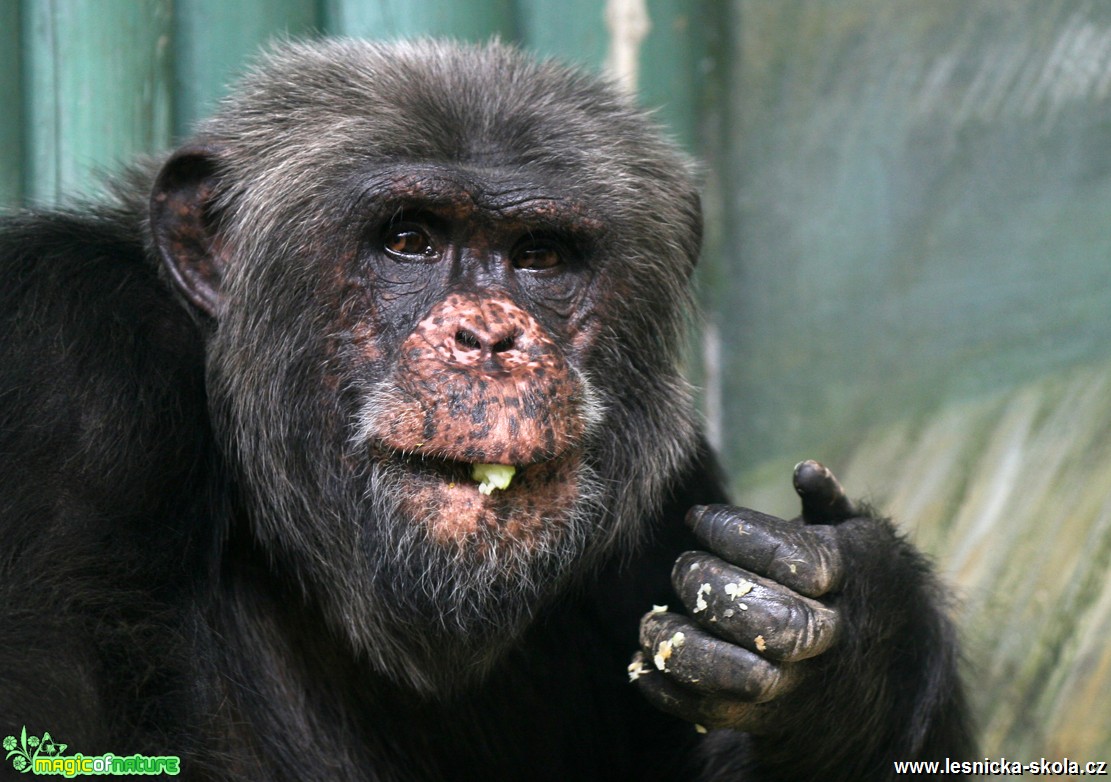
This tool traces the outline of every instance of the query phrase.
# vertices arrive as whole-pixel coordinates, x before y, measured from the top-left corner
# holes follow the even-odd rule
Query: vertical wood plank
[[[0,0],[0,95],[4,96],[5,108],[0,114],[0,209],[18,204],[22,195],[23,118],[22,61],[20,41],[20,5],[18,0]]]
[[[646,7],[649,27],[637,54],[635,79],[639,102],[658,111],[658,118],[689,151],[699,151],[703,94],[702,88],[712,64],[710,45],[720,35],[716,29],[721,20],[721,4],[702,0],[648,0]],[[603,69],[611,59],[614,43],[613,15],[621,13],[622,2],[599,0],[572,0],[557,4],[536,0],[522,0],[519,13],[522,44],[540,54]]]
[[[171,118],[170,77],[170,44],[171,0],[150,0],[140,3],[129,0],[27,0],[23,21],[28,73],[28,145],[26,195],[33,202],[51,202],[80,191],[92,192],[104,176],[138,154],[163,147],[169,143]]]
[[[553,3],[542,0],[523,0],[520,4],[520,37],[524,45],[543,56],[550,56],[600,69],[605,61],[609,48],[609,34],[605,19],[605,2],[601,0],[567,0],[561,3]]]
[[[373,3],[362,0],[324,0],[324,28],[328,33],[367,37],[378,39],[426,36],[444,36],[467,41],[484,41],[495,35],[512,41],[518,34],[513,0],[470,0],[466,3],[455,0],[377,0]]]
[[[691,152],[701,151],[700,135],[704,84],[712,62],[708,45],[715,22],[714,11],[720,4],[698,2],[694,0],[650,0],[647,4],[651,26],[641,49],[639,89],[642,104],[659,108],[659,117],[679,141]]]
[[[208,115],[252,55],[268,42],[276,39],[305,36],[319,28],[318,3],[313,0],[177,0],[174,6],[174,132],[177,137],[185,136],[196,121]]]

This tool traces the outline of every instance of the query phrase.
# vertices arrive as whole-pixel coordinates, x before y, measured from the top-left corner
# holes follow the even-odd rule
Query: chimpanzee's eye
[[[396,259],[405,261],[420,260],[424,261],[434,259],[437,255],[437,250],[433,241],[428,232],[420,226],[403,224],[392,226],[387,230],[383,239],[383,248],[386,253]]]
[[[519,248],[514,252],[512,260],[515,268],[538,270],[553,268],[562,264],[564,260],[562,252],[557,246],[551,243],[536,242],[527,244]]]

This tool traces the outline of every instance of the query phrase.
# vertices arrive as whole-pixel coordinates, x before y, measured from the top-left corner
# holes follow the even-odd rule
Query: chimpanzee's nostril
[[[472,350],[481,349],[482,344],[479,338],[472,331],[465,329],[459,329],[455,335],[455,341],[461,347]]]
[[[516,348],[516,342],[519,334],[515,331],[495,341],[494,340],[495,335],[489,334],[482,330],[477,331],[466,328],[461,328],[456,331],[454,338],[458,347],[469,351],[478,350],[482,351],[489,350],[490,354],[495,354],[510,352]]]

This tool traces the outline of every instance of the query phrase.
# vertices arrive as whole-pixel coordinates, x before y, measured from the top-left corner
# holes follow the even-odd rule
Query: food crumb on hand
[[[654,663],[658,670],[662,671],[666,671],[666,664],[675,649],[682,646],[685,641],[685,634],[679,630],[670,638],[660,642],[654,657]]]
[[[752,582],[742,578],[741,582],[726,584],[724,588],[725,593],[730,597],[736,600],[752,591],[756,585]]]
[[[649,669],[645,667],[643,658],[638,656],[627,668],[630,682],[634,682],[639,678],[649,673]]]
[[[708,605],[704,597],[705,594],[709,594],[712,588],[709,583],[702,583],[696,596],[696,604],[693,612],[698,613],[707,609]]]

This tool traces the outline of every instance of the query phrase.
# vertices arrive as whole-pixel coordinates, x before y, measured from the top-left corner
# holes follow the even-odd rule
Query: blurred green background
[[[710,436],[723,452],[739,503],[793,516],[790,467],[801,458],[819,458],[838,471],[849,490],[890,512],[954,585],[984,755],[1026,761],[1065,755],[1077,760],[1111,760],[1111,72],[1111,3],[1085,0],[564,0],[0,0],[0,206],[56,203],[96,189],[131,156],[167,149],[212,107],[251,53],[273,37],[339,34],[385,38],[433,34],[480,41],[495,35],[537,52],[620,74],[705,167],[706,247],[698,278],[703,319],[691,342],[690,362]]]

